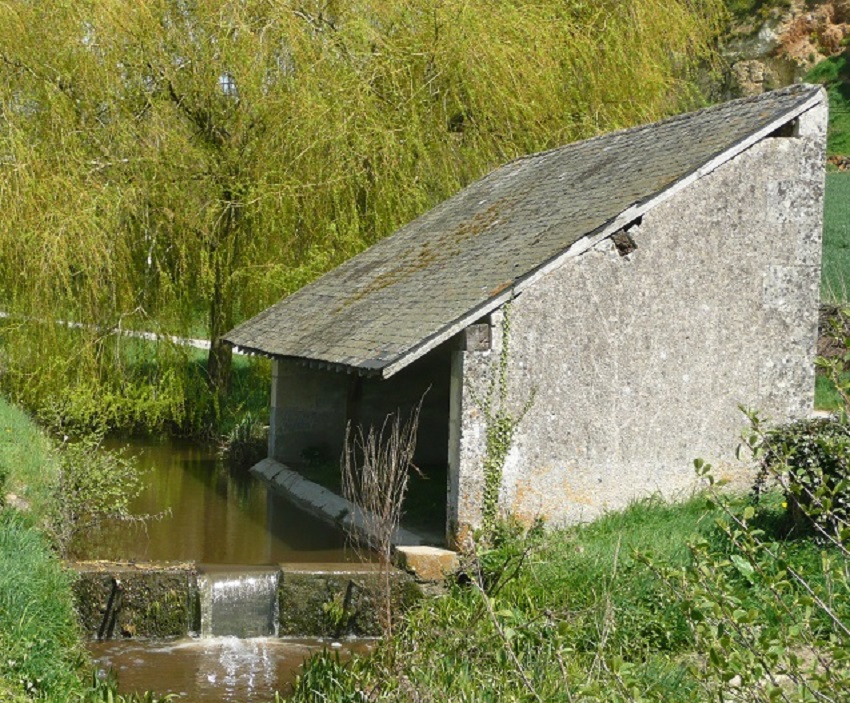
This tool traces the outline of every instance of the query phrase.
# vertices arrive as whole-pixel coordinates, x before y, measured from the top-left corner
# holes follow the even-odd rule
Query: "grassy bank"
[[[85,661],[72,601],[70,576],[62,567],[38,526],[50,507],[50,491],[57,467],[48,440],[23,413],[0,398],[0,476],[5,477],[5,485],[0,486],[0,502],[12,493],[11,501],[23,509],[7,506],[0,509],[0,654],[0,701],[21,701],[34,700],[67,701],[83,694],[83,686],[78,674]]]
[[[56,553],[64,534],[76,527],[68,520],[71,512],[82,510],[81,515],[91,515],[91,501],[108,515],[123,501],[121,486],[133,479],[124,462],[94,449],[84,441],[58,449],[26,414],[0,397],[0,703],[141,703],[157,703],[150,694],[123,696],[115,694],[115,682],[92,679],[90,661],[81,637],[71,589],[74,575],[65,569]]]
[[[821,276],[821,297],[825,302],[836,303],[850,303],[850,172],[831,172],[827,174],[824,211],[823,248],[823,260]]]
[[[529,552],[525,564],[514,573],[516,558],[528,545],[520,538],[505,541],[496,550],[480,555],[483,589],[474,568],[465,582],[453,585],[445,597],[425,603],[408,615],[403,631],[394,641],[381,644],[374,655],[342,665],[330,654],[316,658],[307,666],[292,701],[360,701],[364,692],[372,700],[417,701],[623,701],[810,700],[792,691],[784,698],[771,688],[770,672],[797,676],[791,664],[794,648],[847,637],[814,604],[802,586],[780,578],[781,568],[792,567],[843,624],[848,622],[847,580],[835,576],[835,552],[788,533],[780,496],[774,496],[752,516],[745,501],[736,501],[730,514],[703,496],[675,506],[651,499],[585,526],[549,533]],[[746,517],[763,547],[752,547],[734,521]],[[845,689],[832,691],[833,700],[842,699]],[[818,663],[805,665],[811,674]]]

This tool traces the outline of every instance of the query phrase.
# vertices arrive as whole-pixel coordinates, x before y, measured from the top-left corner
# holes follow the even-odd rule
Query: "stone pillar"
[[[499,341],[493,338],[493,320],[487,323],[471,325],[457,336],[455,349],[452,353],[450,387],[447,505],[447,544],[451,547],[462,543],[467,532],[480,524],[483,487],[483,461],[486,448],[486,421],[475,394],[486,393],[493,355],[491,347]]]

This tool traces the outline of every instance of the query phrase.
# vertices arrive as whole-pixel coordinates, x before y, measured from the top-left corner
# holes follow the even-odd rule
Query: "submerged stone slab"
[[[266,481],[275,489],[287,495],[293,502],[306,511],[342,528],[370,544],[375,544],[377,541],[371,526],[376,522],[349,501],[320,485],[305,478],[295,471],[275,460],[268,458],[263,460],[251,468],[252,472]],[[423,545],[432,544],[439,539],[434,536],[420,534],[400,526],[394,534],[393,545]]]

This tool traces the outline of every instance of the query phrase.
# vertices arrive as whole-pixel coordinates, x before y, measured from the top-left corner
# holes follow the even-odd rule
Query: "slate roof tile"
[[[648,125],[613,133],[516,160],[502,166],[329,273],[229,332],[224,339],[243,349],[273,356],[301,358],[363,371],[383,371],[410,356],[423,342],[447,335],[459,321],[533,274],[582,238],[605,227],[631,207],[649,201],[738,144],[786,116],[790,119],[820,91],[817,87],[799,85],[752,98],[734,101]]]

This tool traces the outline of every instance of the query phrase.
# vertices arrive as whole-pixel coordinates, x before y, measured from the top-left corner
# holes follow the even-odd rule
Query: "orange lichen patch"
[[[490,297],[494,297],[510,287],[514,282],[513,278],[510,280],[500,284],[487,293]]]
[[[570,505],[595,506],[594,500],[585,490],[579,489],[568,479],[568,474],[576,469],[549,465],[544,465],[531,468],[517,484],[510,510],[523,523],[530,524],[537,519],[549,520],[556,513],[570,512],[567,509]]]
[[[822,59],[839,53],[844,50],[844,40],[850,33],[850,2],[846,0],[835,0],[822,4],[811,10],[802,2],[795,3],[788,21],[779,31],[780,45],[776,54],[790,59],[801,65],[813,65]]]

